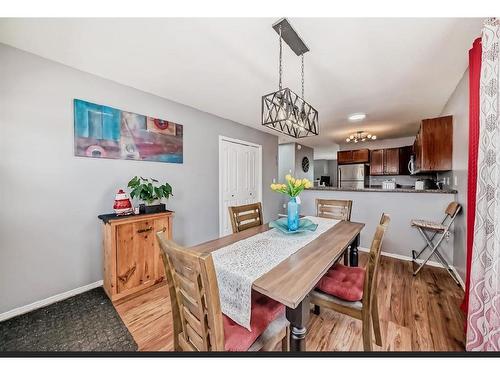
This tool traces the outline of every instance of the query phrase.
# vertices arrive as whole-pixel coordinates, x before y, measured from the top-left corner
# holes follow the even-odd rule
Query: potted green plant
[[[145,178],[136,176],[129,181],[128,186],[131,190],[130,194],[131,198],[136,198],[144,203],[139,205],[139,209],[140,213],[158,213],[166,210],[166,205],[160,201],[164,198],[167,199],[173,195],[171,185],[165,182],[161,186],[158,180],[151,178]]]

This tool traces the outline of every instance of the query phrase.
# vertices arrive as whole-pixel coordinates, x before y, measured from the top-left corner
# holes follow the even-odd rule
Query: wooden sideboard
[[[127,216],[105,215],[98,216],[102,220],[104,260],[104,273],[103,282],[104,290],[112,301],[116,301],[127,296],[135,294],[162,282],[165,277],[159,246],[156,239],[156,233],[162,231],[166,233],[167,238],[171,239],[172,231],[173,211],[167,211],[162,213],[152,214],[144,214]]]

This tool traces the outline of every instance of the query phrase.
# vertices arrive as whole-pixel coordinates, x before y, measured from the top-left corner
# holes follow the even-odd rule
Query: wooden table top
[[[319,280],[342,254],[346,248],[362,230],[365,224],[346,221],[341,221],[279,264],[254,282],[253,289],[291,308],[296,308],[315,286]],[[268,223],[244,231],[200,244],[190,249],[200,252],[211,252],[241,240],[269,230]]]

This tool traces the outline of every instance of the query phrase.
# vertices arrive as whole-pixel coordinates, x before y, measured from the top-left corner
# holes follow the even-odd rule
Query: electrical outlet
[[[283,208],[286,208],[287,206],[285,202],[283,205]]]
[[[454,186],[458,186],[458,176],[455,175],[454,178]]]
[[[276,183],[276,178],[273,178],[273,183]]]

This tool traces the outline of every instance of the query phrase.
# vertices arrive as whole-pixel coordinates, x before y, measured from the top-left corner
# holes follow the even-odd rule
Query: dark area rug
[[[137,345],[102,288],[97,288],[81,294],[0,323],[0,351],[137,351]]]

